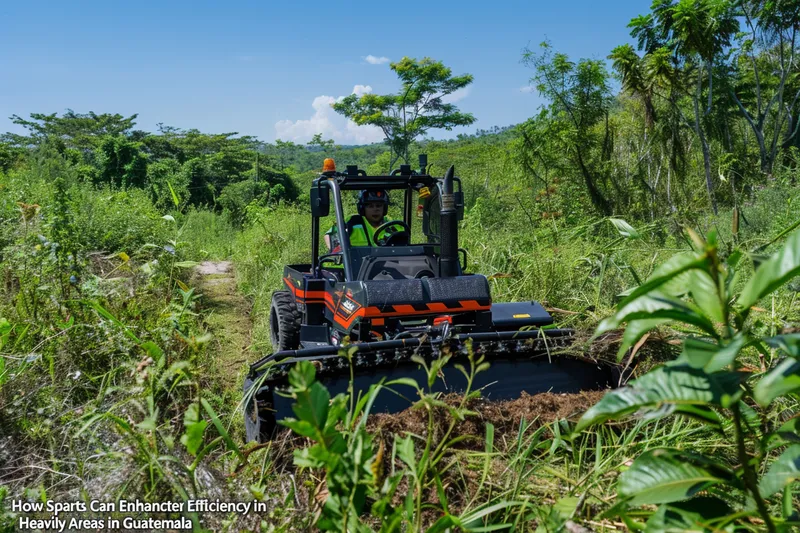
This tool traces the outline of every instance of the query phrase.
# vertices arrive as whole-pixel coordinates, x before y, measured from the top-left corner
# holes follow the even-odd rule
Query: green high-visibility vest
[[[347,225],[350,229],[349,236],[350,247],[376,246],[372,239],[375,229],[384,223],[390,220],[386,217],[383,218],[378,226],[373,227],[359,215],[354,215],[348,221]],[[337,226],[333,225],[325,234],[330,236],[331,244],[331,251],[341,244],[338,234]],[[369,230],[364,230],[366,225]]]

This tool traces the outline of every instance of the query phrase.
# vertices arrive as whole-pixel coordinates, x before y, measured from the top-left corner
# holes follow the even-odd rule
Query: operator
[[[394,232],[392,227],[382,231],[382,236],[374,236],[375,230],[389,220],[386,216],[388,211],[389,201],[388,191],[382,190],[362,190],[359,195],[357,206],[358,214],[350,217],[346,224],[349,236],[350,245],[354,247],[361,246],[377,246],[373,239],[381,238]],[[330,253],[337,253],[341,251],[340,240],[335,223],[325,234],[324,239]]]

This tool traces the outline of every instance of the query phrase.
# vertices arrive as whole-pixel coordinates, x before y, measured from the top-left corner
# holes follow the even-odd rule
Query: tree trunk
[[[698,77],[697,90],[694,99],[694,107],[695,115],[694,128],[701,144],[704,162],[705,180],[708,193],[713,212],[717,216],[718,211],[713,189],[713,184],[711,178],[711,169],[710,152],[708,144],[700,123],[700,116],[699,101],[702,95],[702,76],[698,71]]]
[[[575,148],[578,162],[586,185],[590,195],[593,205],[606,216],[611,216],[613,212],[612,206],[597,187],[594,181],[592,174],[586,166],[583,160],[580,149],[576,146]]]

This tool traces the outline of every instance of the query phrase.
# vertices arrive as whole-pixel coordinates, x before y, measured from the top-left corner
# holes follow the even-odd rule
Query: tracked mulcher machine
[[[310,263],[285,266],[282,289],[273,293],[270,320],[272,344],[278,351],[252,364],[245,385],[245,422],[248,440],[270,440],[278,420],[292,415],[291,398],[281,394],[291,365],[302,360],[313,361],[319,378],[333,394],[347,391],[351,378],[351,361],[341,355],[344,345],[353,363],[353,394],[364,394],[371,384],[407,376],[426,384],[424,371],[412,356],[435,359],[446,349],[452,358],[441,372],[434,391],[463,391],[467,380],[453,365],[469,353],[485,354],[490,369],[477,374],[472,386],[490,399],[512,399],[524,392],[574,392],[613,386],[618,376],[615,368],[579,358],[553,354],[553,348],[568,342],[572,330],[555,328],[548,312],[538,302],[493,303],[486,276],[467,273],[467,251],[458,247],[458,221],[463,218],[464,204],[461,183],[451,167],[442,179],[426,174],[427,158],[422,155],[418,172],[405,165],[388,176],[370,176],[353,165],[339,173],[328,159],[321,175],[313,180],[310,192],[312,225]],[[352,246],[349,240],[353,222],[347,223],[342,203],[343,192],[368,190],[402,197],[402,218],[385,223],[373,233],[373,246]],[[320,253],[320,218],[328,216],[332,205],[341,243],[332,253]],[[409,406],[413,399],[413,388],[408,394],[380,391],[371,412],[396,412]],[[421,220],[420,242],[412,242],[412,223],[416,217]]]

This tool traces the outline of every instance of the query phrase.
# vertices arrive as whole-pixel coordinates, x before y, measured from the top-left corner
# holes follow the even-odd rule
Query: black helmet
[[[385,217],[388,211],[389,197],[387,190],[362,190],[359,195],[357,206],[359,215],[364,216],[365,214],[365,207],[367,203],[379,202],[384,204],[383,215]]]

